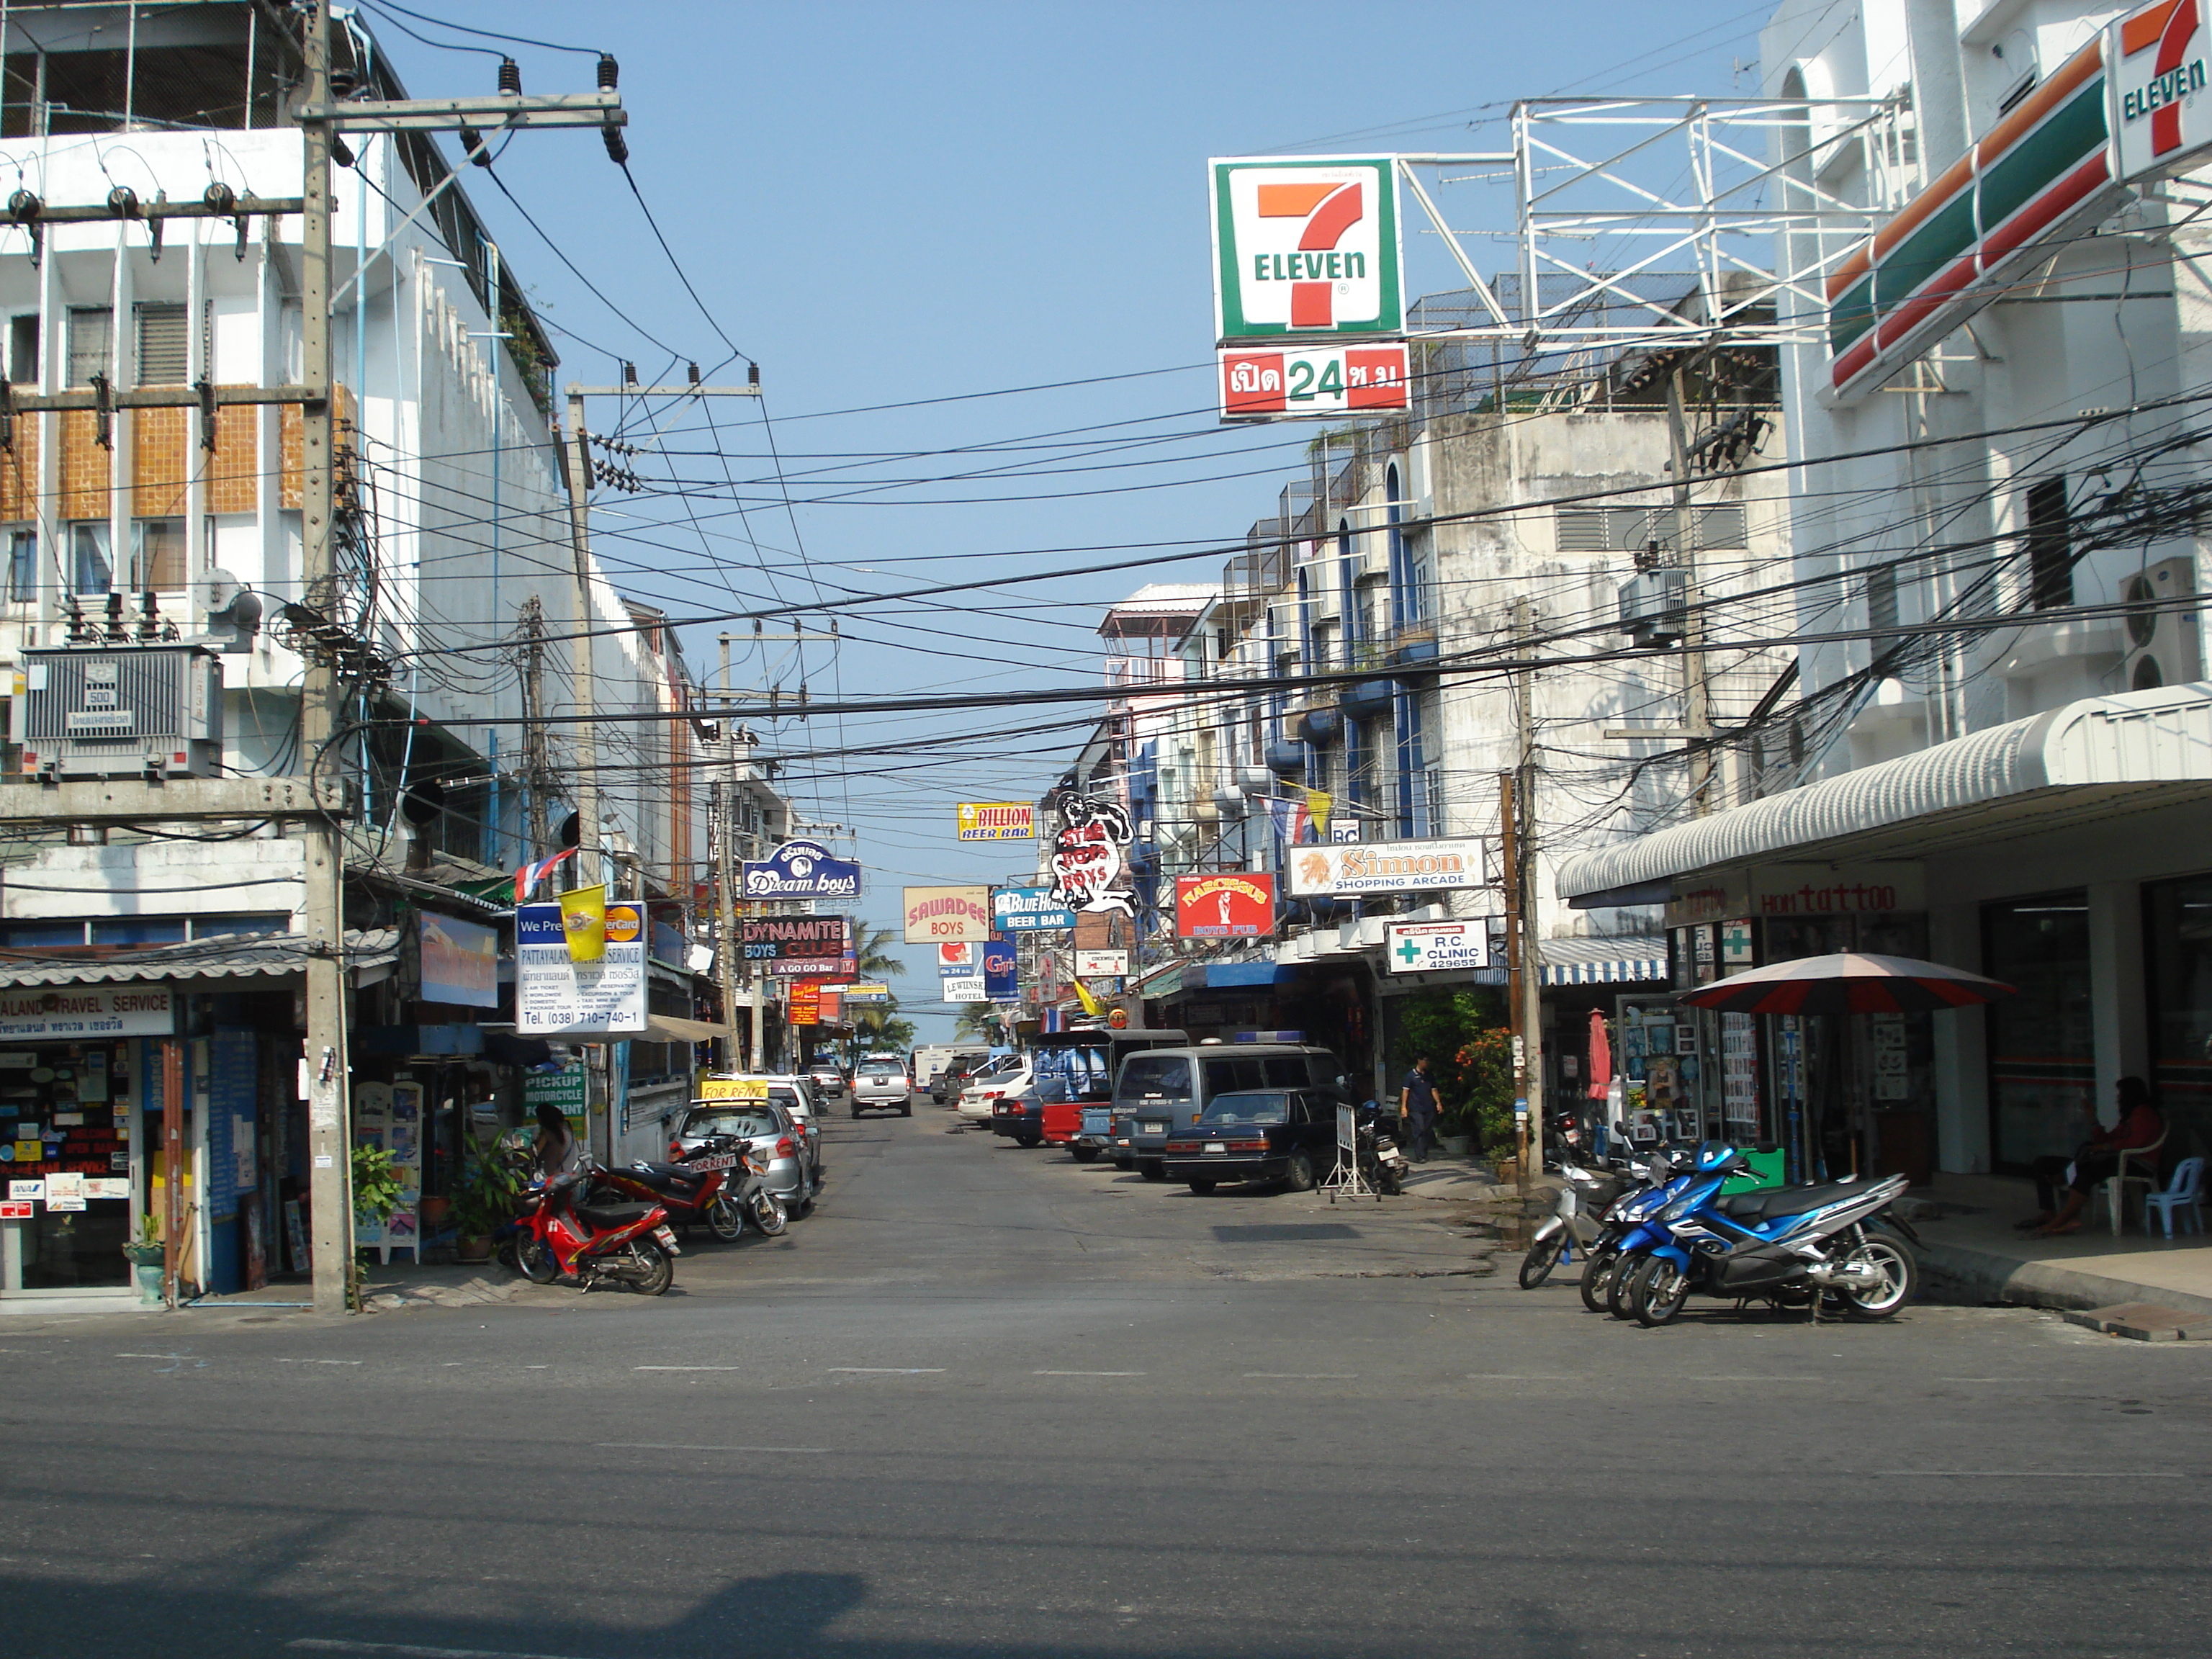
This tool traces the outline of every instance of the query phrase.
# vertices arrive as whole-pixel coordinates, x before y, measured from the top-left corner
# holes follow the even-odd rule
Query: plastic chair
[[[2143,1186],[2148,1193],[2156,1190],[2158,1158],[2167,1136],[2163,1131],[2156,1140],[2145,1146],[2124,1150],[2119,1153],[2117,1172],[2100,1185],[2110,1214],[2112,1231],[2116,1237],[2121,1234],[2126,1186],[2131,1183]]]
[[[2180,1161],[2165,1190],[2146,1192],[2143,1196],[2144,1231],[2150,1231],[2150,1215],[2154,1207],[2160,1213],[2165,1237],[2171,1240],[2174,1234],[2174,1215],[2179,1209],[2185,1218],[2184,1231],[2204,1232],[2202,1207],[2205,1158],[2193,1157]]]

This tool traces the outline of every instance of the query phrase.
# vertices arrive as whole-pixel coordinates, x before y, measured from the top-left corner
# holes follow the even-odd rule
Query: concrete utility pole
[[[343,916],[344,841],[336,821],[312,817],[304,823],[307,1028],[313,1298],[318,1313],[345,1312],[354,1249]],[[335,621],[337,599],[333,531],[333,448],[331,307],[331,200],[329,58],[330,0],[315,0],[303,40],[302,386],[302,592],[307,609],[324,619]],[[337,762],[331,748],[342,692],[332,653],[315,651],[306,660],[301,696],[301,753],[311,775]]]
[[[1690,744],[1691,788],[1695,816],[1710,814],[1713,762],[1707,664],[1697,572],[1696,532],[1691,500],[1682,367],[1678,364],[1667,380],[1667,407],[1678,559],[1684,572],[1684,732]]]
[[[1543,1146],[1543,1060],[1540,949],[1538,939],[1534,872],[1535,777],[1533,705],[1534,668],[1523,666],[1515,677],[1515,715],[1517,750],[1516,770],[1501,775],[1501,850],[1506,902],[1510,1018],[1514,1036],[1518,1151],[1521,1182],[1525,1188],[1540,1167]],[[1532,633],[1528,600],[1516,599],[1513,611],[1517,653],[1526,659]]]

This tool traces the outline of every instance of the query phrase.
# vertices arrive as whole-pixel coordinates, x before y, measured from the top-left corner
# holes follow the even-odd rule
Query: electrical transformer
[[[222,744],[222,678],[220,656],[201,644],[150,643],[32,650],[23,653],[23,690],[15,701],[14,731],[21,746],[21,769],[25,775],[67,779],[145,777],[212,777],[219,773]]]

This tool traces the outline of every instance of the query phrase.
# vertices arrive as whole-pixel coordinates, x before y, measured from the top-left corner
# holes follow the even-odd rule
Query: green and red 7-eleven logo
[[[2185,148],[2185,111],[2195,94],[2206,87],[2206,65],[2199,44],[2203,21],[2203,0],[2160,0],[2122,19],[2115,29],[2118,43],[2116,57],[2124,149],[2134,152],[2141,141],[2135,124],[2148,118],[2148,160],[2160,162]],[[2124,173],[2138,170],[2125,161],[2140,156],[2124,159]]]
[[[1396,334],[1403,326],[1395,161],[1385,157],[1219,160],[1212,162],[1215,204],[1217,336],[1223,340],[1290,334]]]

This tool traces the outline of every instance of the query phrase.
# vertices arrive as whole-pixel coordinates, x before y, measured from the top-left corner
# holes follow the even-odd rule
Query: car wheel
[[[1143,1179],[1148,1182],[1164,1182],[1165,1178],[1164,1165],[1159,1159],[1138,1159],[1136,1166]]]
[[[850,1109],[849,1116],[856,1121],[861,1115],[861,1109],[858,1104],[854,1104]]]
[[[1315,1173],[1310,1156],[1302,1150],[1291,1154],[1281,1182],[1287,1191],[1301,1193],[1312,1190],[1316,1184]]]
[[[1080,1164],[1089,1164],[1097,1162],[1101,1150],[1095,1146],[1071,1146],[1070,1151],[1073,1159]]]
[[[1115,1168],[1121,1172],[1130,1172],[1135,1169],[1135,1160],[1130,1158],[1116,1156],[1112,1161]]]
[[[1042,1144],[1042,1137],[1038,1133],[1023,1133],[1015,1137],[1018,1145],[1025,1149],[1034,1149]]]
[[[900,1106],[900,1115],[903,1117],[910,1117],[912,1114],[912,1104],[908,1103]]]
[[[1218,1183],[1212,1178],[1190,1178],[1186,1184],[1194,1194],[1200,1195],[1209,1195],[1214,1192]]]

